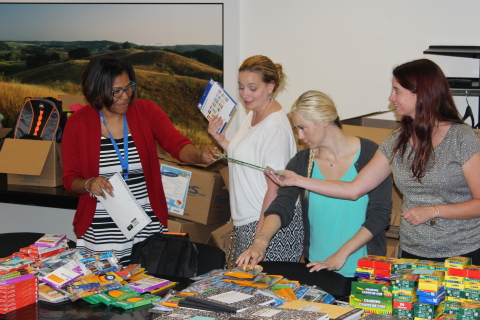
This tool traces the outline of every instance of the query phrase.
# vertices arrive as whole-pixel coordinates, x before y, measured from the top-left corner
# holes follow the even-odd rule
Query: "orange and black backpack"
[[[39,140],[56,141],[60,142],[66,118],[62,111],[62,101],[51,97],[43,98],[39,97],[33,98],[27,97],[18,115],[14,131],[14,139],[32,139]]]

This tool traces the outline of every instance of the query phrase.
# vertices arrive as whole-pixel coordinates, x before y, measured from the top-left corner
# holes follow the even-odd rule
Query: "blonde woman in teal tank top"
[[[340,204],[342,200],[325,199],[307,189],[296,186],[281,187],[278,191],[277,196],[265,212],[265,219],[261,229],[255,236],[252,246],[241,254],[237,261],[239,265],[255,264],[263,260],[270,240],[281,227],[287,225],[292,219],[297,200],[300,196],[304,226],[304,247],[303,254],[306,261],[305,268],[311,272],[326,269],[338,272],[348,277],[353,277],[357,258],[367,254],[378,255],[386,255],[386,239],[385,230],[390,221],[392,180],[389,176],[380,187],[373,190],[355,203],[346,205],[350,199],[333,209],[332,205]],[[307,148],[297,153],[289,162],[286,168],[300,176],[329,180],[352,180],[370,160],[378,149],[378,145],[369,140],[347,135],[343,132],[334,103],[327,95],[318,91],[307,91],[299,97],[292,107],[292,119],[300,137]]]

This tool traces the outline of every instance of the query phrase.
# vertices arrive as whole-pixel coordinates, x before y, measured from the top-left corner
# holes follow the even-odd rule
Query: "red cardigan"
[[[182,147],[193,142],[179,133],[163,110],[152,102],[138,99],[129,107],[126,115],[129,128],[137,149],[144,172],[148,195],[152,209],[163,225],[167,227],[168,213],[160,172],[160,166],[155,141],[175,158],[179,160],[179,154]],[[68,191],[73,192],[71,188],[73,181],[77,178],[85,179],[99,176],[100,146],[101,128],[99,112],[90,106],[85,106],[69,117],[62,137],[62,147],[63,185]],[[83,236],[88,229],[94,217],[97,199],[86,193],[80,196],[73,223],[77,238]]]

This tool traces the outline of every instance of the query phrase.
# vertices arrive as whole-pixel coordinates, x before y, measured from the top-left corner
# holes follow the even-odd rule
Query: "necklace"
[[[323,158],[328,162],[329,162],[330,167],[332,167],[334,162],[335,161],[332,161],[328,160],[324,155]]]
[[[329,164],[330,167],[332,167],[335,161],[335,159],[332,161],[331,161],[323,155],[321,155]]]
[[[273,99],[271,98],[269,98],[266,103],[265,105],[260,112],[254,113],[252,119],[251,124],[249,128],[251,128],[253,125],[254,127],[253,122],[257,121],[261,116],[265,110],[268,106],[271,101],[273,101]],[[259,120],[257,123],[260,122]]]

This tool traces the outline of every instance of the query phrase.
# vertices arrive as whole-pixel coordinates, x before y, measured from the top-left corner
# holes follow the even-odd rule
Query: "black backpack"
[[[189,278],[197,275],[197,268],[198,252],[195,244],[191,242],[187,236],[177,234],[159,233],[150,236],[141,242],[134,244],[132,249],[131,264],[141,264],[149,274],[169,276],[185,277]]]
[[[51,97],[43,98],[39,97],[35,98],[31,98],[27,97],[17,117],[16,124],[14,129],[13,138],[18,139],[28,139],[54,141],[61,142],[61,138],[66,119],[66,115],[63,114],[62,109],[62,101]]]

